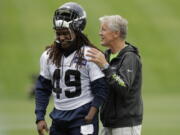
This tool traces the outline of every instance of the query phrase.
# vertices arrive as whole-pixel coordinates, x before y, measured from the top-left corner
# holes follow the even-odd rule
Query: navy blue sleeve
[[[46,113],[46,109],[48,105],[50,96],[52,92],[52,85],[50,80],[46,79],[42,76],[40,75],[37,80],[36,84],[35,97],[35,105],[36,103],[35,110],[36,118],[36,122],[40,120],[44,120],[44,117]]]
[[[94,95],[94,100],[92,102],[92,106],[96,107],[97,108],[98,108],[103,104],[106,99],[108,95],[108,86],[104,77],[99,79],[98,79],[92,82],[91,83],[92,94]]]

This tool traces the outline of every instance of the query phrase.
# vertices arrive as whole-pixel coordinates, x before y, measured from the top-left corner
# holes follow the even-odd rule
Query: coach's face
[[[74,42],[75,36],[75,35],[74,31],[67,28],[60,28],[62,29],[57,29],[56,32],[56,39],[60,41],[61,43],[61,47],[65,49],[66,48],[68,48],[71,44],[73,40]]]
[[[109,47],[108,46],[114,45],[113,44],[115,40],[116,40],[118,36],[117,35],[118,33],[113,31],[108,27],[107,23],[102,23],[101,22],[100,27],[99,35],[101,39],[101,45]]]

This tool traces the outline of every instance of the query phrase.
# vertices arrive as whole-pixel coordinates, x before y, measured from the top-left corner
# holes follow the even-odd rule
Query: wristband
[[[108,68],[109,66],[109,64],[107,63],[100,69],[104,70]]]

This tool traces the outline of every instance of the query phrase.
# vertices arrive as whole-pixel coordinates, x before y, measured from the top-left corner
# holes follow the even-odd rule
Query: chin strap
[[[67,43],[71,45],[67,48],[63,48],[60,40],[56,39],[54,42],[57,47],[57,48],[61,49],[65,51],[65,50],[69,50],[69,48],[74,48],[74,46],[75,40],[66,41],[69,42]]]
[[[60,48],[61,48],[61,42],[60,41],[56,39],[54,42],[57,47]]]

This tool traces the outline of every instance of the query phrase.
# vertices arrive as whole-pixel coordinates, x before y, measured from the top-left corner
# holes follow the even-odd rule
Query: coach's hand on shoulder
[[[39,135],[45,135],[44,133],[44,129],[47,133],[48,131],[48,129],[47,124],[45,120],[40,120],[39,122],[38,120],[37,127],[37,128]]]
[[[89,61],[96,63],[100,68],[103,68],[105,64],[109,64],[108,63],[105,58],[105,55],[100,51],[94,48],[92,48],[88,50],[86,56],[90,57]]]
[[[89,111],[87,115],[85,117],[85,122],[90,123],[91,123],[93,119],[97,112],[97,108],[92,106]]]

